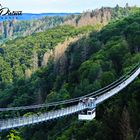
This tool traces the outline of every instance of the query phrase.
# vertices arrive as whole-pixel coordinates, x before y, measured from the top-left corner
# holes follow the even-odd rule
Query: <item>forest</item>
[[[46,16],[38,19],[24,20],[17,20],[17,19],[0,22],[0,44],[10,39],[10,40],[14,39],[18,37],[23,37],[28,36],[34,33],[43,32],[48,29],[51,28],[55,27],[59,25],[69,25],[77,27],[80,27],[90,25],[95,26],[93,25],[101,24],[105,25],[112,20],[120,19],[121,18],[127,16],[131,13],[132,13],[139,9],[136,6],[130,7],[127,3],[125,7],[121,7],[118,5],[117,4],[115,8],[105,7],[103,7],[99,9],[87,11],[78,14],[74,13],[69,15],[59,16],[58,17],[59,13],[57,15],[51,16]]]
[[[81,96],[97,90],[111,83],[127,72],[137,64],[140,60],[140,11],[137,7],[133,12],[124,17],[110,21],[107,25],[99,24],[93,26],[89,25],[88,26],[76,27],[69,25],[63,25],[55,27],[39,33],[35,33],[25,37],[19,37],[13,40],[9,40],[0,45],[0,107],[4,107],[19,106],[37,104],[63,100]],[[119,94],[107,101],[97,107],[97,116],[93,121],[79,122],[76,115],[64,118],[50,122],[46,122],[39,124],[7,131],[0,133],[1,140],[73,140],[135,140],[137,134],[140,129],[140,93],[140,78],[138,77],[135,81]],[[21,111],[21,112],[16,111],[0,113],[0,119],[24,115],[30,115],[30,114],[43,111],[44,110],[33,110],[30,112]],[[140,135],[136,138],[140,140]]]

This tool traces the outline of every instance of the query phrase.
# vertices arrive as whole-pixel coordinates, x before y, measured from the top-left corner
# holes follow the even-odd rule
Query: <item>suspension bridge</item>
[[[139,64],[132,69],[132,70],[109,85],[103,88],[89,94],[79,97],[67,100],[56,102],[49,103],[45,104],[34,105],[28,106],[15,107],[5,108],[0,108],[0,110],[1,112],[8,111],[27,110],[32,109],[38,109],[48,107],[55,107],[59,106],[59,109],[52,110],[44,113],[38,114],[40,115],[35,114],[27,116],[6,119],[0,120],[0,130],[2,130],[19,127],[34,124],[38,124],[38,123],[47,121],[55,119],[73,114],[78,113],[79,113],[78,118],[80,120],[91,120],[95,117],[96,113],[95,115],[96,106],[106,100],[123,90],[123,89],[131,83],[137,78],[140,73],[140,66]]]

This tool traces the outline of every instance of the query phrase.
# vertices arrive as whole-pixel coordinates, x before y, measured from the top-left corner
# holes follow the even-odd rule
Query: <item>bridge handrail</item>
[[[81,105],[80,103],[76,105],[71,105],[71,106],[59,109],[53,111],[45,112],[47,113],[42,113],[38,115],[34,114],[30,116],[26,116],[13,118],[11,120],[11,118],[3,120],[0,121],[0,130],[8,129],[23,126],[33,124],[45,121],[54,119],[68,115],[78,112],[87,108],[85,104],[82,103]],[[106,93],[98,97],[96,101],[95,99],[95,104],[97,105],[111,97],[119,92],[132,82],[140,73],[140,66],[139,68],[135,68],[129,75],[130,76],[127,76],[125,81],[120,84],[108,92],[104,92]]]
[[[91,96],[94,97],[104,94],[104,93],[109,91],[110,90],[111,90],[119,85],[125,81],[137,71],[139,69],[136,69],[126,77],[116,84],[114,85],[110,88],[101,93],[99,93],[95,95]]]
[[[70,99],[62,101],[55,102],[44,104],[32,105],[26,106],[14,107],[4,108],[0,108],[0,111],[5,111],[22,110],[33,109],[47,107],[55,106],[59,105],[68,104],[72,103],[77,102],[82,98],[88,97],[93,95],[93,97],[99,96],[100,95],[104,93],[113,88],[119,84],[123,82],[136,71],[140,64],[138,63],[135,67],[124,75],[122,76],[118,79],[112,83],[98,90],[83,96],[74,98],[72,99]]]

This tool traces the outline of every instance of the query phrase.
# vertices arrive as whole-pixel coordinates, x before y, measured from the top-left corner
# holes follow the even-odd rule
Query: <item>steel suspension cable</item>
[[[55,102],[44,104],[32,105],[26,106],[14,107],[4,108],[0,108],[0,111],[9,111],[20,110],[35,109],[39,108],[48,107],[60,105],[68,104],[72,103],[77,102],[81,99],[87,97],[91,97],[89,96],[95,97],[100,95],[117,86],[121,83],[123,82],[135,72],[139,66],[139,62],[135,67],[124,75],[122,76],[117,80],[107,86],[96,91],[80,97],[77,97],[75,98],[62,101]]]

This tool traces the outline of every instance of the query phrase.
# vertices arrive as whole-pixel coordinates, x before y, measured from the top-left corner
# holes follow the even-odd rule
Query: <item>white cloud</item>
[[[51,12],[80,12],[84,11],[88,9],[92,9],[99,8],[103,6],[115,6],[117,4],[121,5],[119,6],[123,6],[127,3],[129,3],[131,5],[135,5],[135,4],[140,6],[140,0],[114,0],[116,1],[112,0],[13,0],[1,0],[1,4],[8,7],[12,10],[22,10],[24,12],[40,13]]]

